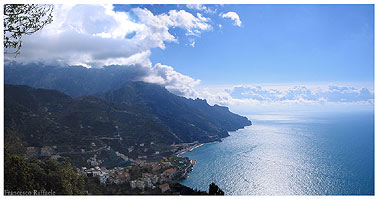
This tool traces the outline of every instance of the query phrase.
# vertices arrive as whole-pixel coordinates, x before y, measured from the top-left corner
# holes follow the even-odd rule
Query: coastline
[[[218,140],[210,141],[211,142],[199,143],[194,143],[195,144],[191,143],[188,144],[193,144],[194,145],[189,146],[185,147],[179,151],[175,152],[174,155],[178,156],[188,152],[190,152],[197,148],[207,144],[218,142],[222,142],[223,140],[231,135],[230,133],[234,133],[238,131],[238,130],[245,129],[245,127],[253,125],[251,121],[251,124],[243,127],[236,130],[230,131],[228,131],[228,135],[225,137],[223,137]]]
[[[221,140],[211,141],[212,142],[201,143],[195,144],[192,146],[187,147],[177,152],[175,152],[175,155],[178,156],[188,152],[190,152],[199,147],[204,146],[204,145],[218,142],[222,142],[222,139],[224,139],[223,137]],[[186,156],[181,156],[184,157]],[[228,135],[227,137],[229,137]]]
[[[190,146],[183,149],[177,152],[175,152],[175,155],[178,156],[187,152],[190,152],[196,148],[197,148],[204,145],[204,144],[208,144],[206,143],[201,143],[199,144],[194,144],[194,146]]]
[[[197,141],[190,143],[185,143],[174,145],[171,146],[180,146],[183,148],[173,154],[177,157],[184,157],[189,158],[184,155],[184,154],[192,151],[197,148],[211,143],[222,142],[223,140],[224,139],[231,136],[231,134],[232,134],[238,131],[238,130],[245,129],[245,127],[253,125],[252,122],[248,125],[244,126],[241,128],[235,130],[227,131],[227,136],[208,142],[200,143]],[[197,162],[197,160],[192,159],[194,160],[190,160],[190,163],[185,170],[184,174],[180,176],[180,178],[176,183],[181,185],[184,186],[186,185],[181,184],[181,182],[188,178],[191,171],[193,171],[193,167]]]
[[[199,147],[203,146],[207,144],[218,142],[221,142],[221,140],[216,140],[218,141],[213,141],[205,143],[196,143],[190,146],[186,147],[181,150],[177,152],[175,152],[175,155],[178,157],[186,157],[186,156],[182,154],[184,154],[188,152],[190,152]],[[182,175],[180,180],[176,183],[183,185],[180,182],[188,178],[189,174],[193,169],[194,165],[196,164],[196,160],[190,160],[190,164],[185,171],[184,175]],[[227,137],[229,137],[228,135]]]
[[[197,148],[211,143],[222,142],[223,140],[224,139],[231,136],[231,134],[237,132],[238,130],[245,129],[245,127],[253,125],[251,121],[251,124],[238,129],[237,130],[229,131],[227,136],[214,141],[203,143],[194,143],[193,145],[185,147],[179,151],[175,152],[174,154],[177,156],[186,157],[184,154],[188,152],[190,152]],[[190,160],[191,164],[188,168],[189,168],[182,177],[182,178],[176,183],[181,184],[182,181],[188,178],[189,174],[193,169],[194,165],[196,164],[196,160]]]

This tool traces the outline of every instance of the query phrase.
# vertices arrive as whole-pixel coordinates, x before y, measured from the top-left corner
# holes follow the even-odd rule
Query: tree
[[[11,154],[16,154],[22,156],[24,153],[25,155],[26,148],[25,150],[24,144],[21,138],[22,136],[19,132],[15,130],[11,130],[5,129],[4,132],[5,132],[4,137],[5,141],[4,142],[4,148]]]
[[[219,188],[213,181],[209,186],[209,195],[224,195],[224,192],[220,189]]]
[[[53,5],[24,4],[4,4],[4,48],[8,49],[15,52],[4,51],[7,54],[19,54],[22,43],[21,39],[23,35],[29,35],[34,33],[42,29],[46,25],[52,22],[52,17]]]
[[[84,194],[84,190],[85,176],[77,174],[71,164],[69,159],[60,162],[50,157],[44,160],[41,160],[34,158],[27,160],[19,155],[11,154],[5,148],[4,155],[4,190],[11,191],[22,191],[24,192],[29,191],[33,192],[35,190],[53,190],[58,195],[79,195]]]
[[[7,150],[5,148],[4,155],[4,190],[11,191],[32,191],[36,188],[34,185],[34,177],[25,159],[17,155],[13,155],[9,154]]]

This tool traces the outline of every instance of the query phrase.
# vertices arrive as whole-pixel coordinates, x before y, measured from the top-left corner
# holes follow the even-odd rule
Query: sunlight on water
[[[198,161],[188,179],[181,183],[185,185],[205,191],[213,180],[217,184],[229,195],[336,195],[373,194],[374,182],[374,115],[370,113],[356,113],[347,115],[319,115],[315,116],[297,115],[288,116],[275,114],[271,115],[250,116],[253,125],[231,133],[231,137],[225,138],[223,142],[207,144],[183,155]]]

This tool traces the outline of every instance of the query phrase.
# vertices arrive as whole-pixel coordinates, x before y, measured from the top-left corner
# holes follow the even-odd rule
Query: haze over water
[[[207,144],[183,155],[195,160],[197,163],[187,179],[181,182],[183,185],[202,190],[207,190],[210,183],[214,181],[227,195],[356,195],[374,195],[374,112],[364,112],[322,113],[311,113],[290,115],[286,114],[252,115],[248,117],[253,123],[253,125],[234,132],[222,142]]]

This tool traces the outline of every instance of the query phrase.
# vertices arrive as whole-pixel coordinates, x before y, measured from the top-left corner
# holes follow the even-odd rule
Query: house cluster
[[[104,167],[95,166],[97,167],[89,168],[83,167],[80,169],[78,169],[78,173],[84,174],[89,177],[96,177],[99,179],[100,183],[104,185],[109,184],[121,184],[129,182],[131,189],[145,190],[146,188],[153,189],[159,188],[163,194],[164,193],[169,190],[170,190],[169,186],[166,182],[170,181],[170,180],[174,179],[176,172],[174,168],[167,169],[162,173],[152,174],[154,173],[142,173],[142,176],[141,176],[135,180],[130,181],[130,174],[129,172],[132,167],[131,166],[125,167],[116,167],[109,170]]]
[[[26,150],[26,154],[25,152],[24,156],[29,158],[30,157],[48,156],[52,156],[52,158],[59,158],[60,156],[55,154],[55,149],[58,147],[54,146],[44,146],[40,148],[38,147],[27,147]]]
[[[151,183],[147,181],[139,180],[138,181],[134,180],[135,181],[131,181],[130,184],[131,188],[133,189],[137,188],[141,190],[144,190],[147,184],[147,188],[148,187],[150,186],[152,189],[156,189],[157,188],[156,186],[151,184]],[[165,184],[162,184],[158,186],[162,193],[164,193],[170,190],[170,188],[168,183],[163,183]]]
[[[158,182],[159,184],[159,176],[157,175],[152,174],[148,173],[143,173],[142,176],[135,180],[131,181],[130,182],[130,187],[133,189],[137,188],[141,190],[143,190],[146,188],[155,189],[157,184]]]
[[[110,183],[111,184],[121,184],[130,181],[130,174],[128,173],[129,169],[127,168],[120,167],[116,167],[114,168],[109,170],[104,167],[101,168],[97,166],[93,168],[90,168],[82,167],[78,172],[87,176],[93,177],[97,177],[99,180],[101,184],[105,185]]]
[[[129,158],[129,160],[132,166],[137,166],[141,168],[145,168],[152,171],[153,173],[157,173],[161,170],[167,169],[173,166],[171,162],[167,161],[157,162],[148,162],[144,159],[133,159]]]
[[[164,193],[170,190],[170,188],[167,182],[174,180],[176,180],[182,176],[183,176],[185,169],[192,166],[190,161],[186,159],[182,159],[178,158],[170,159],[164,157],[162,161],[154,162],[146,162],[143,160],[135,160],[134,163],[140,163],[133,166],[137,166],[140,168],[147,169],[149,173],[144,173],[138,178],[134,180],[130,181],[130,187],[133,189],[139,189],[142,191],[147,188],[156,189],[154,188],[159,188],[162,193]]]
[[[172,168],[170,168],[161,173],[154,173],[156,174],[150,173],[143,173],[142,176],[135,180],[131,181],[130,180],[130,185],[131,189],[139,189],[143,191],[145,188],[156,189],[157,187],[162,191],[160,192],[164,193],[169,190],[170,190],[169,185],[165,182],[167,182],[174,179],[177,173],[176,169]]]
[[[116,167],[109,170],[104,167],[94,166],[96,167],[90,168],[83,167],[77,171],[84,174],[87,176],[97,177],[99,179],[100,183],[104,185],[109,184],[117,184],[128,183],[132,189],[138,189],[143,192],[146,189],[159,189],[163,194],[171,189],[167,183],[173,180],[176,180],[182,176],[183,172],[188,165],[189,167],[190,161],[188,160],[175,157],[174,159],[163,158],[163,160],[154,162],[146,162],[146,160],[137,159],[135,160],[128,158],[130,165],[126,167]],[[136,172],[141,170],[141,176],[135,176],[131,179],[130,172]]]
[[[102,160],[98,160],[97,157],[97,156],[95,153],[94,156],[88,159],[87,158],[87,163],[92,166],[100,166],[103,162]]]

